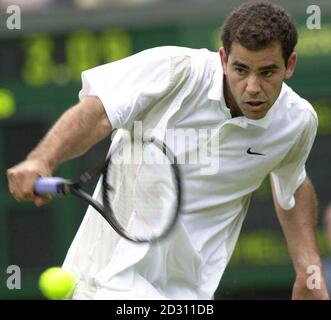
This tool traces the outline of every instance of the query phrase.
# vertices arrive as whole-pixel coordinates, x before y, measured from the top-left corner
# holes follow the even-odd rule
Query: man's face
[[[285,79],[289,79],[293,74],[296,63],[296,54],[293,52],[289,59],[287,69],[285,66],[280,42],[275,42],[269,47],[256,51],[251,51],[242,46],[237,42],[233,42],[231,52],[228,57],[222,47],[220,50],[221,59],[226,81],[225,90],[228,90],[225,94],[229,101],[226,101],[231,109],[240,109],[241,113],[248,118],[253,119],[259,119],[263,118],[279,96],[282,84]]]

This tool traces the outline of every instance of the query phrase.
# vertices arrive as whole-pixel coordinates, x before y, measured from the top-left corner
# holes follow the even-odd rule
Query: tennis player
[[[296,26],[285,10],[268,2],[247,2],[230,14],[223,26],[221,37],[224,46],[218,52],[177,47],[159,47],[144,51],[122,60],[82,72],[83,87],[79,94],[80,102],[64,113],[26,160],[7,171],[10,191],[17,200],[34,200],[38,206],[46,200],[32,194],[35,177],[51,175],[60,163],[80,155],[109,134],[112,128],[125,128],[132,130],[136,121],[142,121],[144,131],[161,123],[163,128],[179,130],[191,129],[196,132],[206,129],[216,133],[208,140],[219,139],[216,171],[201,170],[206,163],[185,163],[181,166],[184,183],[184,201],[179,223],[168,239],[153,246],[135,244],[119,238],[93,209],[89,207],[65,260],[64,267],[76,273],[78,283],[73,299],[212,299],[233,251],[248,208],[252,192],[257,189],[265,178],[270,174],[276,212],[285,236],[296,274],[292,295],[292,299],[328,299],[324,277],[321,276],[320,286],[307,286],[309,275],[306,270],[312,265],[322,268],[316,234],[317,201],[313,186],[305,170],[305,164],[313,144],[318,122],[316,114],[310,103],[302,98],[284,83],[294,72],[297,60],[294,50],[297,40]],[[188,152],[184,143],[180,144],[179,150],[173,150],[177,154]],[[190,145],[190,150],[200,147],[196,138]],[[100,197],[100,183],[93,196]]]

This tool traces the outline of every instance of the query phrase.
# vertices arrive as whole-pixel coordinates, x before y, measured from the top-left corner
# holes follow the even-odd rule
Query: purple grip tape
[[[62,194],[64,193],[63,189],[63,185],[67,182],[65,179],[57,177],[46,177],[44,178],[37,178],[35,182],[35,188],[34,190],[37,195],[41,195],[50,194],[54,195],[58,194]]]

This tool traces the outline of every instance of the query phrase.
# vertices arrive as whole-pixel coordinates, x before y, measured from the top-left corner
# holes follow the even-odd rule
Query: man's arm
[[[290,255],[293,263],[296,274],[296,279],[293,288],[292,299],[329,299],[324,278],[322,271],[322,265],[316,233],[317,217],[317,201],[313,186],[309,178],[306,178],[302,185],[298,189],[295,194],[295,204],[294,208],[287,210],[282,209],[278,202],[273,185],[272,186],[273,195],[276,212],[285,236]],[[312,290],[307,287],[308,278],[312,275],[307,272],[309,266],[318,266],[321,275],[320,284],[320,289],[314,289]]]
[[[111,132],[111,126],[101,101],[96,97],[85,97],[81,102],[67,110],[58,120],[36,147],[30,153],[24,161],[13,167],[7,170],[9,189],[13,196],[18,200],[36,200],[36,204],[39,205],[43,202],[40,197],[36,198],[33,192],[34,180],[39,176],[50,176],[59,164],[65,161],[76,157],[83,154],[95,144],[100,141]]]

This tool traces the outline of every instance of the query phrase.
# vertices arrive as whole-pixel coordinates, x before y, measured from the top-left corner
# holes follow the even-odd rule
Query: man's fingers
[[[45,195],[43,196],[35,196],[34,199],[35,205],[39,207],[51,201],[52,199],[53,198],[49,195]]]
[[[35,181],[38,176],[49,176],[49,172],[45,171],[39,162],[34,161],[30,160],[31,161],[25,161],[11,168],[6,171],[8,182],[9,191],[17,201],[35,201],[34,186]],[[43,198],[43,200],[38,199],[36,202],[38,205],[42,203],[46,202],[50,200],[49,196]]]
[[[35,196],[34,192],[28,187],[30,186],[25,186],[21,187],[21,189],[18,187],[12,186],[14,187],[10,187],[9,190],[10,192],[17,201],[30,201],[34,200]]]

